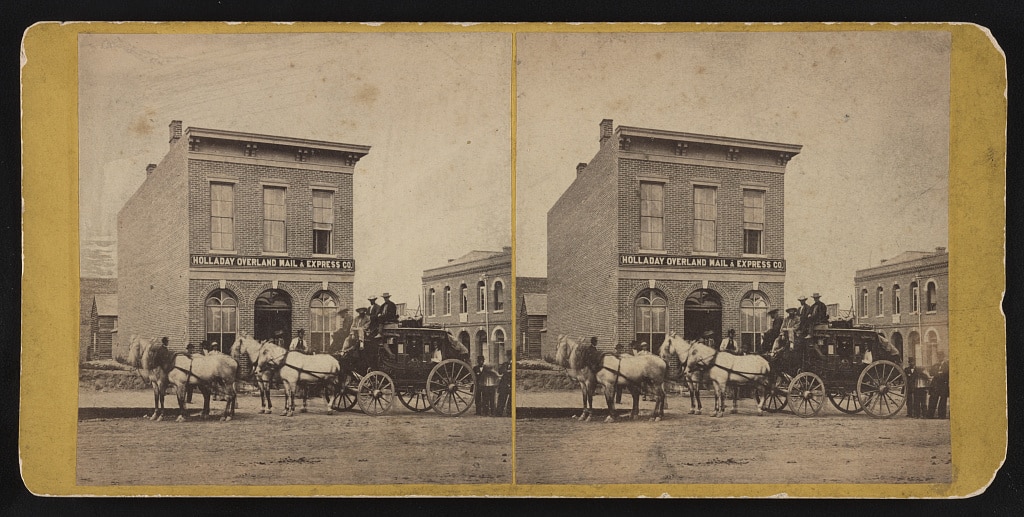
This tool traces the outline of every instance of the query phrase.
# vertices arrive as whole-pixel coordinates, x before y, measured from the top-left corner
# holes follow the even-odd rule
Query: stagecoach
[[[468,361],[468,352],[445,330],[438,328],[425,328],[406,321],[399,325],[387,325],[378,336],[369,337],[355,356],[341,359],[342,377],[348,381],[341,389],[336,405],[338,409],[351,409],[357,404],[364,413],[375,416],[387,413],[391,408],[396,397],[402,405],[415,412],[424,412],[432,409],[442,415],[457,416],[466,412],[474,402],[476,376]]]
[[[774,412],[781,411],[788,406],[792,412],[801,417],[809,417],[818,414],[827,398],[835,408],[844,413],[853,414],[863,411],[873,417],[887,418],[896,414],[905,404],[908,387],[900,353],[882,340],[875,330],[867,328],[855,328],[844,321],[826,325],[819,325],[812,329],[809,338],[797,342],[794,349],[787,350],[773,361],[766,410]]]

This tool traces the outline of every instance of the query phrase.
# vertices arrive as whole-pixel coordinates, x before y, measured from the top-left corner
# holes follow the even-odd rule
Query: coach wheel
[[[357,402],[358,390],[358,379],[353,375],[345,385],[340,387],[340,392],[338,393],[336,409],[341,410],[349,410],[353,408]]]
[[[424,412],[432,408],[425,388],[410,388],[397,392],[399,401],[407,408],[415,412]]]
[[[832,387],[828,393],[828,397],[833,406],[841,412],[848,414],[855,414],[860,412],[864,409],[860,405],[856,390],[852,390],[842,387]]]
[[[857,384],[857,396],[861,405],[866,413],[874,417],[883,418],[888,418],[899,412],[906,403],[907,386],[907,378],[902,368],[893,362],[883,360],[872,363],[861,372]]]
[[[440,414],[448,416],[457,416],[467,411],[474,402],[474,392],[476,381],[476,376],[469,364],[457,359],[446,359],[432,368],[427,380],[426,388],[432,408]]]
[[[392,406],[395,393],[395,384],[389,375],[380,371],[372,371],[361,380],[358,387],[357,400],[360,407],[365,414],[376,416],[385,414]]]
[[[825,399],[825,387],[821,378],[817,375],[811,372],[803,372],[796,376],[790,384],[789,389],[789,404],[792,411],[797,415],[803,417],[808,417],[816,415],[820,411]]]
[[[770,377],[768,387],[766,394],[767,401],[765,405],[765,410],[772,413],[779,412],[783,410],[787,405],[788,401],[788,392],[789,378],[784,374],[777,374],[773,373]]]

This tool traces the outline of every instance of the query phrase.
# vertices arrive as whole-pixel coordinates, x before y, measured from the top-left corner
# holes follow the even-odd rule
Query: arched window
[[[894,284],[893,289],[893,301],[892,299],[893,314],[901,314],[900,286],[898,284]]]
[[[476,334],[476,341],[474,344],[474,352],[473,356],[477,357],[481,356],[485,356],[485,362],[488,361],[486,352],[487,348],[487,333],[483,330],[479,330]]]
[[[229,350],[235,340],[237,331],[237,299],[233,293],[225,289],[218,289],[210,294],[205,303],[206,311],[206,340],[218,343],[217,349],[223,352]]]
[[[862,289],[861,296],[860,305],[860,309],[859,314],[860,312],[861,317],[868,317],[868,292],[866,288]]]
[[[741,300],[740,307],[741,316],[740,343],[742,352],[762,352],[762,335],[767,330],[768,324],[767,318],[768,304],[767,297],[759,291],[751,291]]]
[[[492,348],[494,356],[492,359],[492,363],[497,364],[503,363],[505,359],[505,335],[502,329],[499,328],[494,330],[493,335],[493,346]]]
[[[463,283],[460,286],[459,295],[460,293],[460,313],[468,313],[468,290],[467,285]]]
[[[937,295],[936,291],[937,287],[935,281],[928,281],[926,288],[926,309],[928,312],[932,312],[936,311],[937,307]]]
[[[503,283],[499,280],[494,283],[493,292],[494,290],[493,298],[494,302],[494,311],[503,311]]]
[[[920,312],[920,307],[919,292],[918,283],[915,281],[910,284],[911,289],[912,301],[912,312],[915,313]]]
[[[428,292],[427,301],[427,311],[428,315],[432,316],[436,316],[436,292],[434,288],[430,288]]]
[[[337,302],[332,294],[326,291],[316,293],[310,303],[310,333],[309,337],[312,350],[319,352],[325,352],[331,340],[331,335],[340,325]]]
[[[876,291],[876,315],[881,316],[884,312],[884,291],[883,287],[879,286]]]
[[[444,288],[444,297],[443,301],[444,305],[444,314],[449,315],[451,314],[451,310],[452,306],[451,301],[451,289],[449,285]]]
[[[635,313],[635,334],[638,342],[646,342],[653,353],[657,353],[660,346],[664,342],[667,326],[667,301],[665,296],[661,291],[653,289],[646,289],[639,294],[634,303]]]
[[[933,365],[938,362],[937,358],[938,354],[939,337],[936,331],[931,329],[926,332],[926,340],[924,350],[924,357],[923,362],[919,365],[925,367]]]
[[[487,293],[486,282],[482,281],[478,281],[477,288],[477,311],[482,312],[487,310]]]

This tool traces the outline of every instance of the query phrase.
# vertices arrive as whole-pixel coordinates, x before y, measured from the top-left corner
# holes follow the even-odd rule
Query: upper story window
[[[884,290],[880,285],[876,291],[876,315],[880,316],[883,315],[884,309]]]
[[[915,281],[910,284],[911,289],[912,303],[912,312],[916,313],[920,311],[920,307],[919,292],[918,283]]]
[[[211,250],[234,250],[234,219],[233,215],[234,207],[233,184],[227,183],[211,183],[210,206],[210,234],[211,238],[210,245]]]
[[[264,240],[263,245],[264,251],[275,252],[286,252],[286,189],[282,187],[264,187],[263,195],[264,209]]]
[[[500,281],[496,281],[493,288],[494,292],[494,311],[503,311],[503,283]]]
[[[427,299],[427,314],[431,316],[436,316],[436,292],[434,288],[430,288],[428,292]]]
[[[332,254],[332,240],[334,216],[333,198],[334,192],[326,190],[313,190],[313,254]]]
[[[763,254],[763,239],[765,216],[765,192],[759,190],[743,189],[743,195],[744,217],[744,253],[760,255]]]
[[[863,317],[868,317],[868,291],[866,288],[861,290],[860,309],[859,314]]]
[[[477,283],[477,311],[480,312],[487,310],[487,294],[486,283],[482,280]]]
[[[717,252],[717,188],[706,186],[694,186],[694,250],[698,252]]]
[[[900,286],[898,284],[894,284],[893,289],[893,302],[892,300],[893,312],[895,314],[901,314]]]
[[[936,311],[937,307],[937,293],[936,291],[937,287],[935,281],[928,281],[926,288],[926,311],[931,312]]]
[[[661,183],[641,182],[640,187],[640,223],[641,249],[648,250],[660,250],[664,249],[663,229],[664,225],[664,187]]]
[[[468,313],[468,290],[467,285],[463,283],[460,286],[459,292],[460,304],[460,313]]]
[[[451,308],[452,308],[451,299],[451,287],[447,285],[444,289],[443,299],[444,309],[444,314],[449,315],[452,313]]]

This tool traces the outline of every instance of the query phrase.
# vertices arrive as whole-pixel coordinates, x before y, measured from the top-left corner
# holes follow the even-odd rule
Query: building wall
[[[116,328],[117,322],[117,317],[113,316],[99,316],[94,308],[92,312],[90,330],[90,345],[88,353],[89,360],[99,360],[112,359],[112,331]],[[95,342],[91,341],[95,338]]]
[[[617,257],[616,234],[618,226],[617,211],[617,161],[612,140],[607,140],[593,159],[548,212],[548,337],[554,343],[560,334],[578,338],[597,336],[600,343],[612,342],[616,332],[614,313],[616,306],[615,296]]]
[[[79,306],[80,350],[79,361],[85,361],[88,351],[92,343],[92,322],[91,313],[94,296],[98,294],[117,294],[117,278],[80,278],[80,302]]]
[[[183,350],[188,340],[188,305],[189,224],[187,194],[189,186],[185,158],[187,148],[181,139],[171,145],[170,151],[124,206],[118,216],[118,308],[119,324],[118,341],[113,354],[125,353],[134,334],[145,339],[168,336],[171,350]]]

